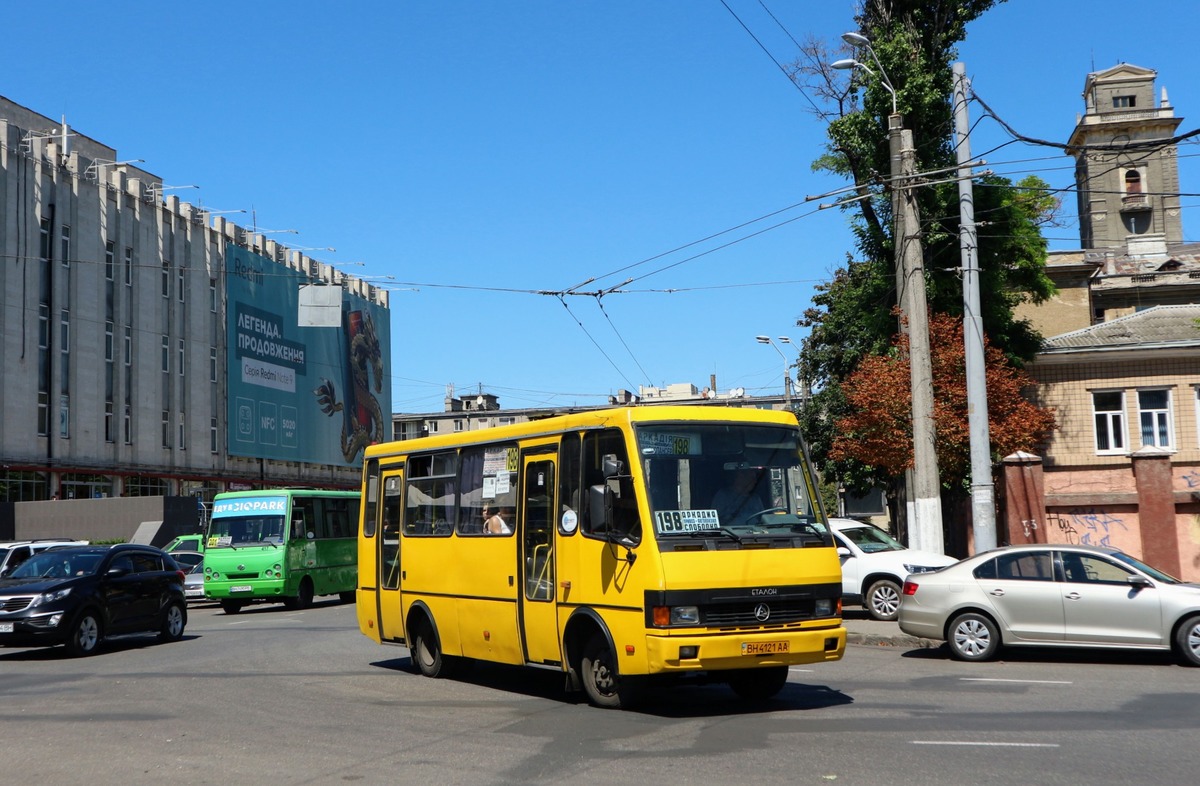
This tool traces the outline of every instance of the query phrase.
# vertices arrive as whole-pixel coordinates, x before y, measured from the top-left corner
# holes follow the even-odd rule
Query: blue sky
[[[843,214],[797,203],[845,184],[810,171],[822,149],[825,131],[806,100],[775,66],[795,59],[797,42],[813,36],[835,43],[852,25],[855,3],[843,0],[627,0],[437,0],[332,4],[307,0],[194,4],[64,1],[50,7],[21,2],[6,8],[8,56],[0,94],[113,147],[172,185],[201,186],[171,193],[214,210],[251,209],[259,227],[300,231],[273,237],[297,247],[335,247],[312,255],[391,289],[393,410],[441,411],[446,390],[495,393],[504,407],[598,404],[620,389],[685,382],[764,393],[780,392],[784,361],[755,335],[804,337],[794,323],[854,244]],[[959,52],[977,93],[1014,128],[1030,137],[1066,141],[1083,106],[1081,92],[1087,72],[1127,62],[1155,69],[1187,131],[1200,126],[1200,83],[1194,57],[1195,6],[1166,0],[1078,3],[1014,1],[994,7],[972,26]],[[996,172],[1018,178],[1033,171],[1057,187],[1071,183],[1073,161],[1051,149],[1011,144],[988,158]],[[1200,193],[1199,145],[1180,148],[1181,190]],[[994,121],[982,120],[972,132],[972,151],[980,155],[1009,139]],[[1069,226],[1050,230],[1051,248],[1078,247],[1074,198],[1063,202]],[[1183,198],[1185,235],[1196,240],[1200,197]],[[536,293],[611,289],[635,279],[602,299]]]

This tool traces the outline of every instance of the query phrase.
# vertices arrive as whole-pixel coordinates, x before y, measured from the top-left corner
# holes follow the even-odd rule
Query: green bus
[[[226,614],[234,614],[253,602],[281,602],[290,610],[310,607],[315,596],[338,595],[343,602],[354,602],[357,579],[357,535],[360,493],[356,491],[329,491],[305,489],[276,489],[219,493],[214,499],[204,552],[204,597],[220,603]]]

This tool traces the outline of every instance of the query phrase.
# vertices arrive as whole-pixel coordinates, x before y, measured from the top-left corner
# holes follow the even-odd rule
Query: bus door
[[[521,622],[526,662],[538,664],[560,665],[562,660],[558,628],[555,576],[555,537],[557,516],[556,457],[543,452],[538,455],[523,455],[521,513],[518,518],[520,529],[522,583],[520,596]]]
[[[380,508],[381,521],[378,530],[376,563],[378,571],[377,581],[380,637],[385,641],[403,641],[405,636],[401,592],[400,528],[402,516],[403,471],[384,471],[382,478],[383,498]]]

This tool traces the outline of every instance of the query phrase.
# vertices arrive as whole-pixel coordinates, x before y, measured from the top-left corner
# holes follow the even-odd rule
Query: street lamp
[[[772,346],[780,355],[784,362],[784,395],[786,408],[790,413],[792,410],[791,389],[790,366],[787,357],[780,348],[769,336],[756,336],[756,341],[761,344],[766,344]],[[785,343],[790,343],[790,340],[785,337],[779,337],[779,341]]]
[[[877,74],[857,60],[839,60],[830,66],[839,69],[862,69],[877,77],[892,97],[893,110],[888,119],[890,158],[890,182],[894,223],[893,240],[899,307],[907,322],[912,410],[913,467],[908,503],[910,546],[921,550],[943,553],[944,547],[932,388],[932,373],[921,231],[913,185],[916,173],[915,150],[911,130],[903,128],[903,116],[898,112],[896,93],[867,37],[849,31],[841,37],[849,45],[866,49],[878,70]]]

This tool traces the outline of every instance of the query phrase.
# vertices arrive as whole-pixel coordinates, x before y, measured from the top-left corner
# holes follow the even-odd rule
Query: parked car
[[[88,545],[88,540],[74,540],[62,538],[44,538],[31,540],[0,542],[0,577],[10,573],[35,553],[60,545]]]
[[[203,553],[204,549],[204,535],[197,533],[178,536],[168,543],[164,548],[165,552],[172,553],[179,551],[190,551]]]
[[[1120,551],[1109,548],[1061,544],[1009,546],[981,553],[936,572],[909,577],[904,586],[899,613],[899,628],[910,635],[947,640],[952,656],[967,661],[983,661],[995,656],[1001,646],[1128,648],[1175,651],[1188,665],[1200,665],[1200,584],[1184,583]]]
[[[185,573],[184,584],[184,590],[185,596],[189,603],[203,602],[205,600],[204,589],[204,568],[202,560]]]
[[[0,646],[21,647],[64,645],[71,655],[90,655],[106,636],[155,631],[164,643],[181,639],[187,620],[183,573],[168,554],[151,546],[121,544],[112,546],[87,546],[55,547],[35,554],[0,582]]]
[[[878,527],[854,519],[832,518],[829,522],[842,564],[843,602],[862,605],[873,618],[880,620],[895,620],[905,577],[953,564],[957,559],[946,555],[909,549]]]

